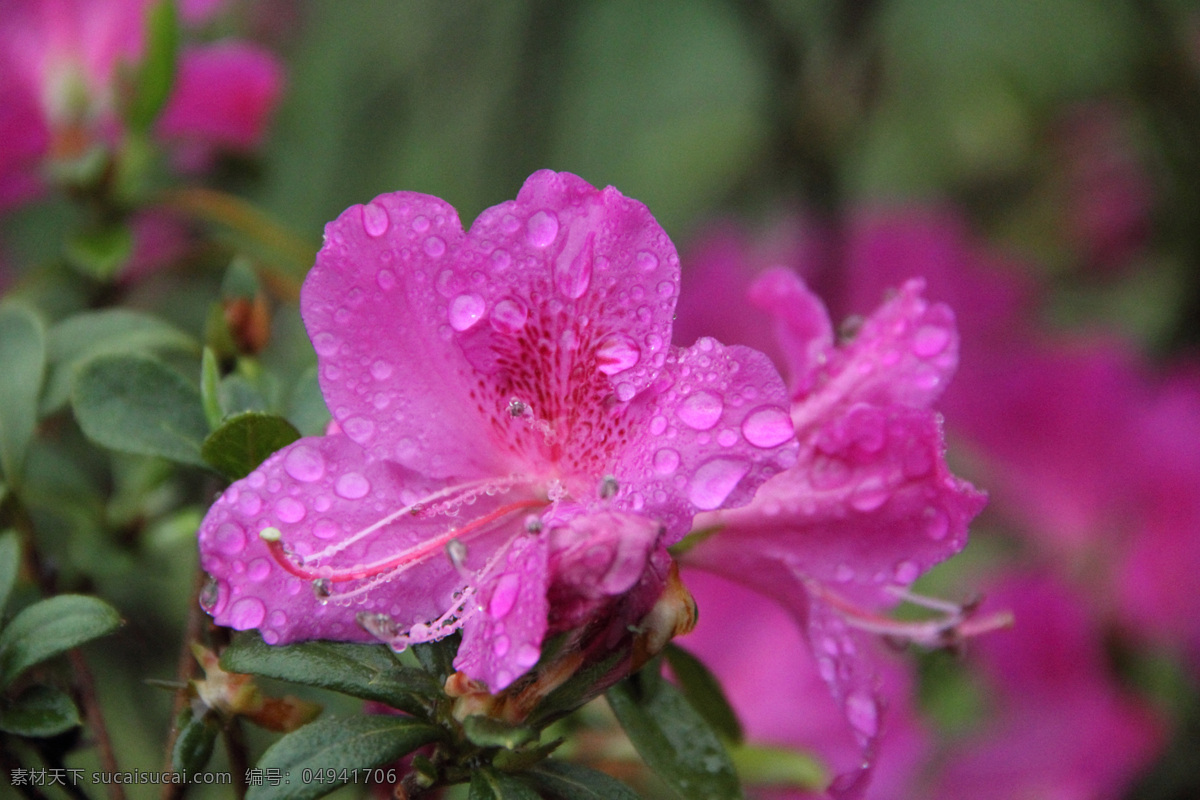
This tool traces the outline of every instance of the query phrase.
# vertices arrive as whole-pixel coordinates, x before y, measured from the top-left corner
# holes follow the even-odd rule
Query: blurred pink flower
[[[796,450],[782,380],[763,354],[702,339],[687,350],[669,345],[680,271],[674,247],[645,207],[610,187],[600,192],[574,175],[541,171],[528,178],[517,199],[486,210],[465,234],[453,208],[435,197],[401,191],[349,209],[326,228],[325,243],[302,289],[301,310],[319,359],[322,393],[342,433],[304,439],[276,453],[217,500],[199,530],[203,566],[216,581],[205,601],[216,622],[238,629],[259,628],[268,644],[315,638],[386,641],[397,648],[464,630],[455,666],[499,692],[537,662],[546,632],[574,628],[650,576],[661,585],[668,546],[686,535],[696,512],[744,504],[765,479],[793,464]]]
[[[943,390],[957,363],[958,341],[950,308],[923,300],[921,280],[910,280],[859,325],[850,340],[838,345],[826,309],[793,272],[769,268],[750,286],[750,300],[774,325],[792,396],[791,419],[802,449],[796,466],[766,483],[747,507],[698,517],[698,530],[715,529],[681,557],[684,562],[746,584],[786,605],[802,628],[816,656],[819,673],[831,689],[863,756],[853,771],[835,781],[835,794],[860,797],[877,749],[882,713],[873,666],[859,657],[861,631],[898,637],[934,646],[953,643],[979,625],[960,609],[942,608],[944,618],[905,625],[879,616],[878,609],[895,605],[921,573],[963,548],[969,521],[981,510],[985,497],[946,469],[940,422],[930,407]],[[710,299],[730,305],[728,294]]]
[[[152,0],[9,0],[0,11],[0,128],[6,144],[0,159],[0,208],[27,200],[43,187],[43,164],[49,158],[70,158],[83,154],[93,143],[117,144],[122,127],[119,115],[121,69],[138,63],[145,45],[145,19]],[[184,46],[180,53],[179,82],[160,127],[163,135],[212,148],[251,148],[259,142],[282,85],[282,69],[272,55],[249,43],[220,42],[212,44]]]
[[[999,632],[972,642],[971,663],[983,676],[989,708],[977,730],[954,739],[944,756],[929,797],[951,799],[1006,800],[1017,797],[1043,797],[1061,800],[1113,800],[1123,796],[1130,783],[1155,755],[1162,740],[1161,727],[1147,706],[1120,689],[1107,667],[1099,630],[1082,599],[1057,580],[1033,574],[1013,574],[1002,579],[988,592],[989,604],[1013,610],[1017,621],[1012,630]]]
[[[817,662],[788,612],[764,595],[700,570],[685,570],[684,578],[701,611],[695,630],[678,642],[699,656],[716,674],[743,724],[749,742],[797,748],[816,754],[837,774],[853,772],[861,763],[860,747],[846,725],[844,713],[834,701],[818,669]],[[888,703],[872,780],[867,796],[874,800],[902,800],[908,797],[929,750],[928,737],[912,708],[913,682],[902,662],[883,653],[864,641],[862,657],[872,661]],[[776,791],[764,794],[773,798],[817,797],[809,793]],[[761,789],[748,785],[748,795],[758,797]]]

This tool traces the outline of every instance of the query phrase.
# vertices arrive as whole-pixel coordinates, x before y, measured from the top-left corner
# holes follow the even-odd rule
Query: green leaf
[[[227,420],[204,440],[200,454],[210,465],[232,480],[243,478],[251,472],[269,455],[300,438],[299,432],[284,417],[258,412],[245,412]]]
[[[744,739],[743,729],[718,680],[704,664],[691,653],[670,642],[663,653],[685,697],[693,707],[717,733],[730,742],[739,743]]]
[[[36,424],[38,396],[41,390],[46,364],[46,348],[44,328],[40,319],[33,311],[15,304],[0,305],[0,469],[11,487],[19,487],[24,460]]]
[[[302,770],[307,769],[340,772],[344,770],[367,769],[391,762],[438,738],[439,728],[410,718],[385,715],[368,715],[346,718],[330,717],[317,720],[282,738],[267,750],[257,765],[259,769],[280,769],[284,777],[278,786],[266,785],[250,787],[247,800],[302,800],[324,796],[345,782],[323,783],[302,781]]]
[[[21,736],[38,738],[54,736],[82,724],[73,700],[65,693],[55,687],[36,685],[25,690],[13,701],[0,707],[0,730]]]
[[[692,707],[675,687],[650,672],[659,669],[655,660],[644,670],[608,690],[606,696],[615,715],[646,764],[682,797],[688,800],[731,800],[742,797],[741,788],[729,756],[716,733]]]
[[[439,684],[443,686],[447,677],[456,671],[453,662],[461,642],[461,634],[457,632],[440,640],[413,645],[409,650],[415,657],[425,671],[435,677]]]
[[[96,598],[78,595],[59,595],[38,602],[24,609],[14,617],[0,634],[0,688],[7,686],[27,668],[90,640],[111,632],[120,625],[120,617],[114,608]]]
[[[172,768],[178,772],[201,772],[210,760],[220,727],[216,719],[207,713],[198,718],[194,716],[190,708],[185,708],[179,719],[179,731],[172,752]]]
[[[133,234],[126,224],[113,224],[101,227],[89,228],[79,231],[68,239],[65,245],[64,254],[70,264],[84,274],[99,280],[109,280],[125,265],[133,251]]]
[[[202,405],[211,430],[217,430],[224,416],[218,393],[220,382],[220,374],[216,357],[211,347],[205,346],[202,353],[200,390]]]
[[[442,686],[423,671],[399,664],[386,645],[365,645],[315,641],[283,646],[268,646],[255,634],[242,634],[222,653],[221,666],[228,671],[253,674],[328,689],[363,699],[372,700],[418,715],[428,712],[421,698],[442,696]]]
[[[19,569],[20,561],[20,545],[18,537],[15,531],[7,531],[0,535],[0,618],[2,618],[5,607],[15,584]]]
[[[149,314],[123,309],[109,309],[75,314],[51,327],[48,334],[50,370],[41,408],[43,416],[61,409],[68,402],[76,370],[83,364],[98,355],[163,350],[193,351],[198,347],[195,339],[172,325]]]
[[[472,772],[468,800],[541,800],[541,795],[532,787],[516,776],[484,769]]]
[[[94,358],[80,369],[74,386],[72,400],[76,417],[84,433],[95,443],[114,450],[161,457],[188,464],[205,465],[200,450],[209,430],[197,389],[181,376],[161,363],[147,357],[127,355],[107,355]]]
[[[829,784],[830,776],[824,764],[811,754],[790,748],[752,745],[740,745],[731,749],[730,754],[739,775],[745,783],[758,787],[786,789],[817,793],[822,791]]]
[[[227,416],[244,413],[249,411],[258,412],[266,412],[269,405],[259,388],[244,375],[232,374],[222,379],[217,388],[217,395],[223,414]]]
[[[556,760],[546,760],[524,774],[546,794],[560,800],[640,800],[639,796],[623,783],[604,773],[584,766]]]
[[[145,55],[138,69],[131,98],[126,113],[127,120],[134,131],[147,132],[163,108],[170,94],[175,78],[179,38],[179,28],[174,0],[162,0],[149,9],[147,21],[147,39]]]
[[[463,729],[468,740],[479,747],[497,747],[511,750],[538,739],[538,732],[528,726],[512,724],[496,718],[480,715],[469,715],[463,721]]]

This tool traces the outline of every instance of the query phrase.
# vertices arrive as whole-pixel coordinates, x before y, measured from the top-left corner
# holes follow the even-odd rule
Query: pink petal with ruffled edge
[[[188,49],[181,55],[177,79],[169,101],[158,123],[159,133],[164,136],[182,138],[194,143],[244,151],[252,149],[260,143],[283,87],[284,79],[282,66],[273,54],[263,48],[245,42],[227,41]]]

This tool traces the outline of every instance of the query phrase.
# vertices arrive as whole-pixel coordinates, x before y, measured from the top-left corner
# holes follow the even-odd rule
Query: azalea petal
[[[245,42],[227,41],[205,46],[190,48],[181,55],[176,83],[158,124],[161,134],[237,150],[250,150],[261,142],[284,83],[283,69],[279,61],[266,49]]]
[[[386,463],[370,460],[363,449],[342,435],[304,438],[272,455],[250,476],[233,484],[210,510],[199,531],[202,566],[215,581],[205,604],[217,623],[241,630],[258,627],[269,644],[315,638],[368,642],[374,638],[355,623],[358,612],[388,615],[401,634],[411,625],[436,620],[452,608],[466,582],[438,545],[403,572],[380,569],[359,579],[331,583],[324,599],[314,592],[314,579],[298,576],[285,569],[259,533],[274,528],[293,563],[308,560],[301,570],[334,580],[354,569],[385,562],[415,545],[445,539],[448,531],[469,516],[477,518],[512,499],[507,495],[488,496],[485,491],[452,494],[446,501],[458,500],[458,505],[439,508],[430,503],[423,512],[401,513],[405,503],[428,497],[444,486],[426,481]],[[482,567],[485,555],[497,546],[486,541],[466,566]],[[510,532],[481,533],[492,541]],[[373,531],[349,542],[357,532],[374,527]],[[352,605],[341,599],[353,595]],[[338,552],[321,556],[332,548]]]
[[[786,392],[778,374],[763,354],[745,347],[727,347],[704,337],[687,350],[673,350],[655,387],[634,405],[638,416],[638,439],[627,448],[613,472],[621,486],[620,506],[663,522],[667,528],[666,544],[680,540],[698,511],[735,507],[749,502],[756,488],[765,480],[794,464],[796,447]]]
[[[824,305],[805,285],[795,273],[783,268],[766,270],[749,288],[749,298],[754,305],[767,312],[774,323],[776,338],[788,370],[789,386],[793,397],[802,397],[812,390],[834,344],[832,324]]]
[[[469,677],[484,682],[493,694],[503,690],[515,679],[537,663],[547,626],[548,540],[543,536],[519,536],[508,546],[503,560],[482,576],[477,593],[478,610],[464,625],[464,636],[453,665]]]
[[[38,167],[50,147],[50,132],[36,99],[27,88],[16,80],[0,76],[0,141],[5,143],[0,149],[0,212],[36,196],[44,186]],[[0,57],[0,74],[11,68]]]

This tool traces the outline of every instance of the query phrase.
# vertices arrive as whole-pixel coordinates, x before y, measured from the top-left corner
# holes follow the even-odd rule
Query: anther
[[[524,416],[530,408],[527,403],[515,398],[508,402],[507,411],[511,417],[518,418]]]

